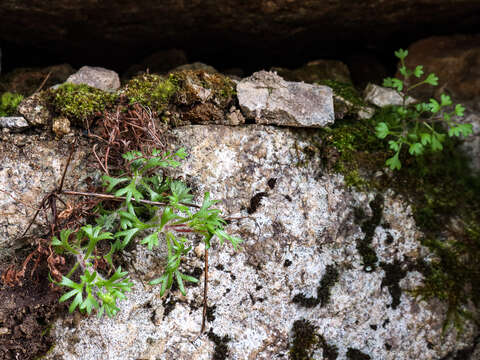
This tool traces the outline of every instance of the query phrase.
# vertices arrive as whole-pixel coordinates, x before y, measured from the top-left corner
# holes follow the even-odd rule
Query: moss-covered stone
[[[474,315],[465,312],[466,306],[473,304],[478,308],[480,304],[480,217],[480,176],[471,172],[466,158],[459,149],[457,139],[447,139],[442,152],[428,153],[421,157],[413,157],[405,150],[400,155],[403,169],[393,172],[385,169],[385,160],[393,155],[388,148],[388,138],[383,141],[375,137],[374,127],[377,122],[384,121],[390,116],[393,110],[385,107],[377,113],[373,119],[368,120],[340,121],[330,128],[323,130],[323,155],[326,166],[344,175],[348,185],[354,186],[360,190],[375,190],[382,192],[388,189],[392,189],[410,203],[416,223],[425,235],[423,242],[437,256],[436,260],[427,263],[420,259],[418,268],[425,276],[424,285],[415,291],[416,295],[425,298],[437,297],[448,304],[447,324],[455,324],[460,327],[462,317]],[[368,250],[368,247],[360,246],[359,251]],[[393,283],[390,289],[396,291]],[[362,242],[358,245],[368,245]]]
[[[123,94],[127,99],[130,104],[138,103],[139,104],[147,107],[159,114],[167,108],[170,100],[177,90],[178,87],[172,76],[164,77],[153,74],[144,74],[130,80],[124,88]]]
[[[66,83],[54,90],[48,90],[44,95],[49,104],[57,114],[67,117],[73,124],[81,126],[86,126],[89,120],[98,114],[113,106],[118,97],[117,94],[105,92],[101,90],[93,88],[83,84],[79,85]]]
[[[303,294],[296,294],[291,301],[307,308],[314,307],[318,305],[322,307],[328,304],[330,297],[330,293],[331,287],[333,287],[339,278],[339,272],[337,268],[333,265],[327,265],[325,274],[322,278],[318,287],[317,288],[317,297],[307,297]]]

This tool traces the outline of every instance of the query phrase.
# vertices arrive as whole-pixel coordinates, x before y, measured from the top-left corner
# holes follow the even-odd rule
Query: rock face
[[[272,124],[285,126],[306,127],[322,127],[334,122],[333,96],[330,88],[323,86],[294,82],[287,82],[275,73],[271,72],[261,71],[241,81],[237,86],[237,93],[239,104],[246,117],[253,119],[259,124]]]
[[[162,253],[147,256],[142,246],[133,249],[135,287],[121,304],[122,311],[113,319],[80,318],[73,328],[71,316],[58,319],[52,330],[57,342],[46,359],[99,359],[109,357],[113,359],[290,359],[289,350],[299,323],[307,323],[325,342],[314,345],[313,351],[317,359],[334,350],[340,359],[351,359],[355,354],[362,359],[438,359],[472,345],[474,328],[468,325],[465,333],[457,338],[456,331],[448,330],[442,338],[443,307],[436,303],[415,300],[408,292],[394,293],[388,274],[401,272],[398,285],[403,289],[413,289],[421,280],[421,275],[404,267],[408,260],[428,254],[418,243],[420,235],[412,219],[410,208],[392,194],[363,194],[347,190],[341,176],[323,173],[318,155],[312,158],[297,149],[308,147],[318,139],[307,130],[294,130],[254,125],[235,127],[212,125],[178,127],[173,132],[181,141],[176,145],[186,147],[191,155],[176,173],[201,193],[210,191],[225,215],[234,218],[227,231],[244,239],[243,249],[236,254],[231,247],[215,245],[210,251],[208,335],[199,336],[202,314],[202,286],[190,286],[185,297],[175,290],[164,298],[158,297],[159,288],[142,285],[160,272],[155,257]],[[362,258],[357,249],[358,241],[366,236],[356,220],[360,208],[374,227],[372,245],[384,266],[365,271]],[[186,259],[184,269],[203,268],[203,253],[200,248]]]
[[[0,166],[0,209],[0,263],[4,260],[3,256],[12,254],[17,247],[23,246],[25,242],[19,242],[19,238],[26,228],[36,208],[44,196],[55,188],[60,180],[63,168],[69,153],[69,146],[67,141],[55,141],[48,135],[0,134],[0,156],[2,160]],[[82,139],[77,146],[77,150],[70,166],[70,171],[65,186],[71,188],[81,188],[88,173],[86,166],[87,155],[90,151],[90,147]],[[42,212],[31,230],[35,232],[39,223],[44,223],[44,213]]]
[[[111,70],[105,69],[100,67],[96,67],[84,66],[77,72],[68,77],[67,82],[75,84],[85,84],[92,87],[105,91],[113,91],[117,90],[120,86],[120,81],[119,77],[117,73]]]
[[[425,74],[434,73],[438,76],[439,80],[437,87],[427,85],[416,88],[413,92],[414,96],[425,98],[433,97],[446,92],[450,94],[454,99],[469,100],[480,98],[480,35],[474,35],[470,36],[462,35],[457,36],[433,37],[421,40],[415,43],[408,48],[409,54],[406,60],[407,67],[412,68],[418,65],[423,65]]]
[[[87,56],[93,60],[102,57],[115,58],[118,62],[135,54],[130,50],[151,51],[152,44],[156,44],[158,49],[174,48],[180,43],[189,49],[218,49],[223,45],[229,49],[243,54],[246,44],[268,53],[275,44],[279,54],[284,54],[286,49],[293,48],[314,51],[313,47],[330,48],[332,54],[337,52],[342,40],[357,40],[366,45],[380,39],[387,40],[401,32],[403,40],[413,33],[433,28],[447,28],[454,33],[479,23],[480,5],[477,0],[462,0],[453,2],[449,0],[407,0],[400,3],[395,0],[342,1],[282,0],[261,1],[251,0],[246,1],[226,0],[221,2],[209,0],[191,2],[171,0],[161,2],[150,0],[140,2],[131,0],[122,1],[122,7],[113,1],[81,1],[63,0],[37,3],[33,6],[30,0],[7,0],[0,3],[0,40],[47,47],[52,42],[51,50],[74,57]]]

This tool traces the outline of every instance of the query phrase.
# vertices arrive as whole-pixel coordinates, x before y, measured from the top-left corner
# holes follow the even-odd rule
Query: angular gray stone
[[[21,117],[0,117],[0,128],[5,128],[9,129],[14,132],[19,131],[21,131],[29,127],[29,125],[25,118]]]
[[[296,82],[288,82],[273,72],[259,71],[237,83],[237,95],[241,109],[247,118],[255,119],[256,123],[298,127],[322,127],[334,122],[334,112],[332,91],[329,87]]]
[[[190,155],[174,175],[187,180],[196,191],[196,203],[201,200],[203,192],[209,191],[224,215],[233,219],[226,231],[244,239],[241,251],[236,252],[227,244],[221,247],[214,240],[209,251],[210,265],[208,303],[214,311],[206,329],[221,337],[229,335],[227,359],[287,360],[293,322],[302,319],[310,321],[327,343],[338,348],[339,359],[345,360],[348,348],[357,349],[374,359],[397,360],[439,359],[456,350],[472,346],[476,328],[469,322],[460,336],[450,327],[442,334],[445,307],[434,301],[419,301],[406,291],[402,293],[399,306],[395,309],[391,308],[392,299],[387,287],[381,284],[386,273],[379,268],[369,274],[364,271],[361,257],[357,249],[357,239],[364,237],[360,226],[355,223],[354,209],[360,207],[369,216],[373,215],[369,203],[375,195],[354,192],[346,187],[342,176],[322,172],[320,156],[309,157],[299,150],[319,141],[312,132],[304,129],[285,129],[255,125],[231,127],[216,125],[180,126],[172,132],[180,139],[174,147],[184,146]],[[135,282],[134,288],[120,304],[121,310],[115,318],[80,317],[73,328],[71,314],[59,318],[52,329],[55,345],[45,359],[72,359],[93,360],[105,358],[118,359],[212,359],[216,347],[206,334],[199,337],[202,315],[203,276],[198,286],[190,286],[185,297],[177,290],[160,298],[158,289],[145,284],[160,273],[165,254],[162,249],[152,253],[139,244],[129,256],[134,265],[130,270]],[[410,207],[391,192],[386,192],[382,219],[390,228],[376,227],[371,244],[382,262],[408,262],[419,256],[425,258],[428,254],[418,241],[422,236],[415,224]],[[338,281],[332,285],[330,299],[322,305],[305,307],[291,301],[295,295],[302,294],[307,297],[317,297],[317,287],[330,264],[339,271]],[[202,248],[187,255],[182,268],[187,271],[203,267]],[[405,289],[413,289],[421,283],[422,275],[410,270],[400,284]],[[261,192],[265,195],[256,208],[252,207],[252,197]],[[385,245],[387,231],[393,238],[393,244]]]
[[[104,91],[113,91],[117,90],[120,86],[120,80],[118,75],[116,72],[101,67],[97,67],[83,66],[79,71],[69,77],[66,82],[76,84],[85,84],[92,87],[97,88]]]
[[[50,122],[51,116],[46,103],[43,98],[41,93],[36,93],[31,96],[22,100],[17,109],[18,112],[25,117],[28,122],[33,125],[39,125],[43,126],[48,124]]]
[[[364,99],[368,102],[379,107],[382,107],[394,105],[402,105],[403,101],[402,97],[397,91],[393,89],[387,88],[374,84],[368,84],[364,92]],[[406,101],[406,105],[414,104],[418,101],[410,96]]]

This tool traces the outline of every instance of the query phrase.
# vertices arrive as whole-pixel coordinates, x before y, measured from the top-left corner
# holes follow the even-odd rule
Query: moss
[[[387,145],[388,138],[384,141],[376,138],[374,128],[375,122],[386,121],[392,114],[393,108],[383,108],[370,120],[340,121],[331,128],[322,130],[323,146],[323,159],[326,167],[343,174],[348,184],[360,190],[383,191],[392,189],[410,204],[416,224],[425,235],[423,242],[436,256],[436,260],[429,262],[419,261],[418,269],[425,275],[424,285],[415,291],[416,295],[426,299],[435,297],[444,301],[449,306],[445,324],[455,324],[457,328],[461,328],[462,318],[475,316],[464,311],[469,303],[480,306],[480,238],[480,176],[471,172],[466,156],[459,150],[458,141],[450,138],[445,140],[443,152],[428,153],[421,157],[412,157],[406,151],[401,153],[402,169],[391,173],[384,171],[386,158],[393,156]],[[358,248],[364,259],[364,264],[376,263],[376,257],[369,247],[368,239],[358,242]],[[392,292],[397,292],[395,286],[386,284]]]
[[[333,345],[328,344],[324,337],[318,334],[316,327],[307,320],[303,319],[294,322],[292,329],[293,334],[291,344],[290,343],[289,356],[290,360],[313,360],[314,351],[321,349],[323,350],[323,358],[327,360],[336,360],[338,356],[338,349]]]
[[[348,360],[370,360],[371,358],[370,356],[361,352],[360,350],[352,348],[348,348],[347,353],[346,355]]]
[[[318,287],[317,288],[317,297],[307,297],[302,294],[297,294],[293,297],[292,302],[296,303],[308,308],[316,306],[320,304],[321,307],[325,306],[330,300],[330,290],[335,284],[338,280],[339,276],[339,271],[335,266],[331,265],[327,265],[325,274],[322,278]]]
[[[356,221],[360,222],[362,231],[365,235],[363,239],[357,239],[357,249],[362,258],[363,265],[366,272],[372,272],[376,269],[378,258],[371,246],[376,227],[380,225],[382,217],[384,198],[379,194],[377,194],[374,199],[369,204],[372,211],[372,217],[362,220],[358,218],[359,210],[355,211],[355,215]]]
[[[385,271],[385,276],[382,280],[381,287],[387,286],[387,287],[392,298],[392,302],[391,305],[392,309],[396,309],[400,303],[400,300],[402,292],[399,283],[406,275],[407,271],[402,268],[402,266],[398,260],[395,260],[392,264],[381,262],[380,267]]]
[[[215,334],[211,328],[207,335],[210,340],[215,343],[214,353],[212,359],[213,360],[223,360],[228,359],[229,353],[228,345],[227,345],[231,340],[229,336],[227,335],[221,337]]]
[[[170,100],[177,90],[178,86],[173,76],[171,75],[166,78],[158,75],[148,74],[143,74],[129,81],[126,86],[123,93],[130,104],[138,103],[139,104],[147,107],[159,114],[165,110],[168,105]]]
[[[0,100],[0,116],[10,116],[15,115],[18,106],[23,99],[23,95],[7,92],[6,92],[1,95]]]
[[[329,87],[333,90],[333,95],[335,115],[337,119],[350,118],[355,118],[361,109],[365,109],[368,105],[364,101],[362,97],[351,83],[344,83],[332,80],[322,80],[318,82],[320,85],[324,85]]]
[[[67,83],[54,90],[49,90],[44,92],[44,96],[55,112],[70,119],[76,124],[82,126],[88,125],[88,121],[92,119],[96,115],[102,113],[106,109],[113,106],[118,96],[114,93],[109,93],[89,86],[84,84],[79,85],[75,84]]]
[[[209,91],[208,99],[207,100],[222,108],[226,108],[233,100],[234,96],[236,93],[236,85],[229,77],[216,73],[208,73],[204,71],[196,71],[184,70],[186,71],[177,72],[170,74],[170,78],[178,85],[178,91],[176,95],[176,102],[179,104],[188,105],[190,106],[198,102],[203,102],[206,100],[200,98],[199,95],[198,87],[201,87]]]

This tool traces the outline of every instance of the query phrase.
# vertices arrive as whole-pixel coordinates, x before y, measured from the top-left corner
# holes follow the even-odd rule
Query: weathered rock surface
[[[48,109],[48,105],[43,97],[41,93],[36,93],[31,96],[22,100],[17,109],[18,112],[23,115],[28,122],[33,125],[45,126],[50,122],[51,118],[51,114]]]
[[[114,71],[99,67],[82,66],[79,71],[72,75],[67,78],[66,82],[77,84],[85,84],[92,87],[97,88],[104,91],[113,91],[117,90],[120,86],[120,80],[118,74]]]
[[[0,129],[3,128],[9,129],[11,131],[15,132],[24,130],[30,126],[26,120],[22,117],[0,117]]]
[[[365,101],[370,103],[379,107],[383,107],[395,105],[399,106],[403,104],[403,99],[401,95],[395,90],[390,88],[386,88],[378,85],[372,84],[368,84],[364,92]],[[414,104],[417,100],[411,97],[406,100],[406,105]]]
[[[437,87],[427,85],[421,86],[413,90],[412,95],[426,100],[431,97],[438,96],[442,93],[447,93],[457,100],[471,100],[480,98],[480,35],[459,35],[451,36],[433,37],[421,40],[415,43],[408,48],[409,54],[405,61],[408,68],[413,68],[418,65],[423,65],[425,74],[435,73],[439,78]],[[410,81],[414,81],[413,77]]]
[[[63,0],[31,4],[30,0],[7,0],[0,3],[0,39],[6,41],[48,47],[50,42],[54,43],[50,50],[62,55],[67,54],[73,58],[87,56],[92,59],[111,58],[121,61],[143,52],[151,51],[152,43],[163,49],[175,47],[180,43],[189,49],[235,52],[239,54],[244,53],[247,45],[272,56],[285,55],[285,49],[318,52],[318,48],[330,48],[330,54],[337,53],[343,45],[342,40],[357,40],[365,48],[381,39],[385,42],[400,33],[403,39],[410,39],[411,35],[431,29],[448,29],[451,33],[460,32],[477,25],[480,19],[480,4],[475,0],[406,0],[401,3],[395,0],[377,0],[359,1],[355,0],[333,1],[278,0],[264,1],[250,0],[246,1],[226,0],[221,2],[209,0],[191,2],[171,0],[161,2],[150,0],[140,2],[132,0],[123,1],[121,7],[114,1],[79,1]]]
[[[275,73],[271,72],[260,71],[245,79],[237,84],[237,95],[240,106],[246,117],[253,119],[259,124],[270,124],[299,127],[322,127],[334,122],[334,113],[332,93],[331,89],[325,86],[294,82],[287,82]]]
[[[253,125],[240,127],[210,126],[183,126],[174,130],[180,140],[178,146],[185,146],[191,155],[176,173],[187,180],[200,196],[205,191],[210,191],[213,198],[220,199],[219,206],[226,216],[237,218],[228,227],[228,231],[245,239],[243,250],[236,253],[228,245],[220,249],[217,244],[210,250],[209,295],[210,315],[207,328],[212,338],[224,338],[227,359],[288,359],[293,323],[301,318],[311,322],[329,345],[338,347],[338,359],[345,360],[347,353],[363,353],[374,359],[439,359],[472,345],[475,330],[470,324],[459,337],[451,329],[441,336],[445,308],[438,303],[414,300],[408,292],[403,292],[395,305],[387,286],[382,286],[386,273],[380,267],[369,273],[365,272],[361,257],[357,249],[357,240],[365,236],[355,221],[355,208],[363,209],[367,217],[372,217],[384,205],[371,243],[380,261],[392,263],[396,260],[401,264],[418,256],[427,257],[426,250],[419,245],[420,234],[415,225],[409,207],[399,198],[388,192],[382,196],[357,193],[346,188],[341,176],[325,173],[319,163],[319,157],[309,158],[303,152],[294,150],[310,146],[315,137],[310,130],[293,130]],[[59,319],[52,330],[57,342],[46,359],[211,359],[218,355],[218,347],[205,335],[198,337],[202,315],[202,286],[190,286],[184,298],[177,290],[162,299],[158,296],[159,288],[143,285],[162,271],[162,250],[150,254],[140,245],[131,253],[136,271],[132,270],[136,287],[121,304],[122,311],[114,319],[78,318],[72,328],[72,316]],[[399,282],[402,289],[412,289],[421,282],[421,274],[404,270],[406,276]],[[203,268],[202,252],[199,248],[185,260],[184,270]],[[336,269],[338,276],[328,289],[317,289],[328,269]],[[306,299],[305,306],[293,299]],[[322,351],[319,347],[315,353],[321,358]]]
[[[50,135],[0,134],[0,259],[0,263],[6,255],[11,255],[17,247],[23,246],[25,242],[17,240],[27,227],[32,216],[44,196],[55,188],[60,180],[63,168],[69,153],[69,145],[67,141],[58,141],[51,139]],[[82,188],[88,173],[87,165],[87,156],[91,149],[82,139],[77,145],[77,149],[70,165],[70,170],[65,183],[66,188]],[[45,224],[44,212],[40,212],[39,216],[32,228],[33,233],[39,229],[37,224]]]

